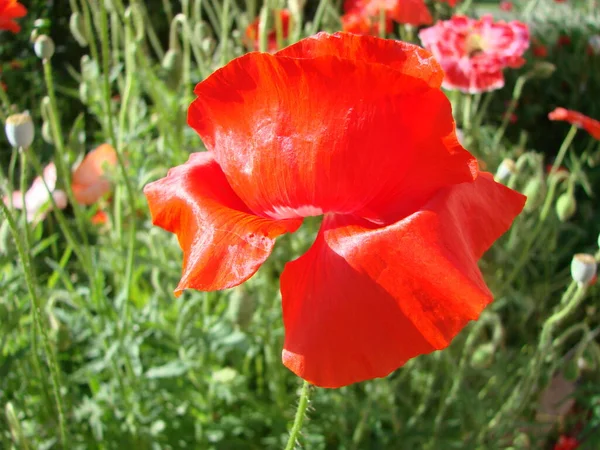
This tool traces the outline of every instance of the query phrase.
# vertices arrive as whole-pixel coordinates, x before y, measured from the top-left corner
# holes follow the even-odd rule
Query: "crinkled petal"
[[[431,53],[418,46],[405,42],[389,39],[382,39],[372,36],[360,36],[344,33],[329,34],[322,32],[302,40],[279,51],[276,55],[295,58],[313,58],[323,56],[332,56],[353,61],[359,61],[364,63],[379,64],[387,66],[404,74],[416,77],[426,82],[433,88],[440,87],[444,76],[442,69]]]
[[[372,378],[385,376],[415,356],[446,347],[457,333],[471,320],[476,319],[492,298],[477,265],[477,260],[492,243],[507,230],[524,205],[524,196],[494,182],[490,174],[483,174],[473,182],[456,185],[442,190],[417,212],[394,224],[380,228],[361,219],[338,215],[326,216],[316,242],[306,254],[286,266],[281,279],[284,323],[286,331],[283,355],[284,364],[299,376],[318,386],[337,387]]]
[[[319,214],[325,212],[362,214],[372,220],[382,222],[397,216],[400,196],[405,209],[420,204],[439,188],[473,179],[474,158],[457,143],[450,104],[440,89],[430,87],[432,72],[427,72],[424,79],[417,78],[418,70],[401,72],[395,68],[359,59],[342,59],[329,55],[306,58],[294,58],[252,52],[233,61],[196,87],[197,98],[189,109],[188,122],[199,134],[220,165],[234,191],[255,214],[280,219]],[[348,42],[341,47],[352,47],[359,37],[341,33],[337,38]],[[412,49],[406,60],[417,60]],[[356,55],[366,55],[368,50],[355,50]],[[389,45],[374,41],[376,45]]]
[[[210,153],[196,153],[191,156],[187,163],[171,169],[166,177],[147,185],[144,189],[150,208],[154,224],[176,234],[184,254],[182,277],[175,291],[179,295],[184,289],[219,290],[236,286],[251,277],[270,254],[276,237],[286,232],[296,231],[302,220],[271,220],[254,215],[230,187],[221,169]]]

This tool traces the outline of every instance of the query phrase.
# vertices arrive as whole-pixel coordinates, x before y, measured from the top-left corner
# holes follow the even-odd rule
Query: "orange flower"
[[[600,140],[600,121],[595,120],[576,111],[569,110],[561,107],[559,107],[548,114],[548,119],[555,121],[565,121],[571,123],[571,124],[584,129],[594,138]]]
[[[84,205],[90,205],[95,203],[111,190],[110,182],[105,176],[105,169],[109,167],[115,167],[117,163],[116,153],[113,147],[108,144],[102,144],[87,155],[73,173],[72,182],[72,189],[77,202]]]
[[[97,225],[103,225],[107,223],[108,223],[108,216],[105,211],[101,210],[98,210],[91,219],[92,224]]]
[[[27,12],[26,8],[16,0],[0,0],[0,30],[8,30],[14,33],[20,32],[21,26],[15,22],[14,19],[24,17]]]

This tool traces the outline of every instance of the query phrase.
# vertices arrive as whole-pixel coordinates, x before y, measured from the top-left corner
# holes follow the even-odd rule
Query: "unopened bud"
[[[523,193],[527,198],[524,210],[529,212],[533,211],[540,205],[543,200],[545,196],[545,185],[543,181],[540,177],[536,177],[529,180],[524,189]]]
[[[597,269],[597,263],[593,255],[587,254],[575,254],[572,260],[571,267],[571,273],[573,280],[577,282],[581,286],[585,286],[589,285],[596,275]]]
[[[230,319],[242,329],[247,328],[251,322],[253,316],[257,306],[256,299],[253,295],[251,295],[243,288],[238,287],[231,293],[228,311]]]
[[[513,174],[517,173],[516,163],[511,159],[506,158],[502,161],[497,170],[495,176],[495,181],[502,182],[508,179]]]
[[[31,117],[28,112],[18,114],[13,114],[6,119],[5,130],[6,135],[11,145],[16,148],[18,147],[27,148],[32,144],[34,137],[34,126]]]
[[[569,220],[575,214],[577,209],[577,205],[576,200],[572,192],[568,191],[561,195],[558,199],[556,203],[556,212],[560,221],[565,222]]]
[[[55,45],[53,41],[49,36],[45,35],[40,35],[35,41],[34,45],[34,49],[35,53],[40,59],[44,60],[48,60],[53,56],[55,49]]]
[[[85,47],[88,45],[88,41],[86,37],[86,33],[83,16],[78,12],[74,12],[70,18],[69,24],[70,30],[73,36],[78,43],[81,47]]]
[[[162,62],[162,66],[166,73],[166,77],[167,86],[172,89],[176,89],[179,85],[181,79],[183,64],[183,59],[180,51],[176,49],[169,49],[165,55]]]
[[[556,66],[550,62],[544,61],[535,62],[533,67],[533,71],[536,77],[542,79],[546,79],[550,77],[556,70]]]
[[[484,369],[490,367],[493,361],[496,348],[494,344],[490,342],[488,342],[478,346],[473,353],[471,360],[471,366],[476,369]]]
[[[51,128],[50,124],[48,121],[44,121],[41,128],[41,133],[43,140],[49,144],[53,144],[53,140]]]
[[[87,104],[89,100],[89,88],[86,82],[82,82],[79,86],[79,95],[80,99],[83,104]]]

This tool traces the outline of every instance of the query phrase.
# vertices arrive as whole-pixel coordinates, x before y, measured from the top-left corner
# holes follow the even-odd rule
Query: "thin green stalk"
[[[310,34],[316,34],[320,30],[322,21],[328,4],[328,0],[320,0],[315,13],[313,20],[311,32]]]
[[[299,436],[300,431],[305,417],[309,401],[309,397],[310,385],[307,381],[303,381],[303,383],[298,405],[294,421],[291,432],[286,445],[285,450],[292,450],[294,449]]]
[[[220,18],[220,27],[221,31],[220,38],[220,65],[223,66],[227,63],[229,59],[228,50],[229,45],[228,44],[229,34],[230,18],[229,19],[231,4],[231,0],[223,0],[223,4],[222,11]]]
[[[465,94],[463,103],[462,108],[462,127],[466,134],[470,133],[471,127],[471,117],[472,113],[473,95],[471,94]]]
[[[379,11],[379,20],[378,24],[379,28],[379,37],[381,38],[385,38],[386,36],[386,12],[384,8],[382,6]]]
[[[508,126],[510,119],[516,108],[524,86],[529,78],[530,77],[526,74],[519,77],[516,82],[513,91],[511,100],[509,106],[506,111],[503,117],[501,125],[494,136],[492,145],[492,149],[496,149],[504,135]]]
[[[531,361],[524,378],[518,387],[512,393],[487,426],[483,428],[478,438],[481,444],[485,438],[486,432],[494,428],[508,416],[517,417],[529,399],[539,380],[541,369],[544,359],[552,347],[552,337],[555,330],[565,319],[578,309],[587,292],[588,286],[577,286],[577,282],[572,281],[570,285],[565,292],[560,302],[564,307],[552,315],[543,325],[537,350]]]
[[[37,294],[34,276],[34,269],[30,257],[30,249],[25,247],[19,235],[19,228],[10,211],[4,202],[0,201],[0,208],[6,219],[14,239],[24,272],[25,281],[30,298],[32,314],[34,321],[41,331],[42,337],[42,343],[47,361],[50,371],[54,397],[56,404],[60,437],[60,441],[63,448],[67,448],[67,442],[69,442],[65,425],[62,401],[60,391],[60,379],[55,355],[50,346],[49,339],[46,327],[42,325],[39,315],[40,305],[40,300]]]
[[[110,46],[108,33],[107,12],[104,2],[101,2],[100,15],[101,40],[103,71],[103,89],[107,126],[111,143],[115,149],[118,165],[125,184],[127,198],[130,208],[130,212],[133,216],[135,209],[135,199],[132,186],[127,171],[123,154],[116,137],[111,111],[111,101],[110,72]],[[135,220],[131,220],[129,224],[129,231],[127,249],[127,256],[125,274],[125,282],[123,288],[125,296],[125,302],[129,301],[130,288],[133,269],[135,241]],[[121,133],[125,131],[120,130]]]
[[[44,75],[50,106],[48,110],[48,117],[51,127],[53,140],[57,154],[55,160],[58,178],[63,181],[65,192],[69,202],[73,207],[79,233],[87,250],[88,239],[85,220],[85,216],[79,204],[76,200],[71,185],[71,174],[65,164],[66,159],[66,150],[64,144],[62,128],[59,117],[52,72],[50,61],[43,60]]]

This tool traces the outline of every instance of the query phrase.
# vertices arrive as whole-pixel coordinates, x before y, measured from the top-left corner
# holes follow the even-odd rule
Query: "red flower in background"
[[[548,119],[555,121],[565,121],[584,129],[593,137],[600,140],[600,121],[595,120],[576,111],[569,110],[561,107],[559,107],[548,114]]]
[[[500,2],[500,8],[501,10],[509,12],[512,11],[513,7],[513,3],[510,1],[506,1],[506,0]]]
[[[277,236],[299,229],[304,217],[325,215],[316,240],[306,254],[286,265],[281,278],[285,338],[282,362],[299,376],[318,386],[338,387],[388,374],[415,356],[446,347],[467,322],[476,319],[492,298],[476,262],[497,237],[504,233],[524,205],[524,196],[494,182],[490,174],[479,172],[475,158],[458,143],[450,104],[440,87],[444,72],[428,52],[408,43],[343,33],[319,33],[273,54],[251,53],[237,58],[196,86],[197,99],[189,106],[188,123],[201,137],[209,152],[192,154],[186,163],[170,170],[166,177],[144,187],[154,224],[176,234],[183,251],[183,273],[175,294],[187,289],[218,290],[237,286],[252,276],[271,253]]]
[[[419,36],[424,46],[433,53],[434,57],[440,62],[445,73],[443,88],[472,93],[478,93],[498,89],[504,86],[504,79],[502,71],[505,67],[517,68],[524,64],[523,54],[529,46],[529,31],[526,24],[516,21],[507,22],[502,21],[494,22],[492,16],[487,15],[478,20],[472,19],[465,16],[454,16],[450,20],[437,22],[434,26],[420,31]]]
[[[385,11],[386,21],[386,28],[391,32],[392,20],[404,24],[418,25],[431,24],[433,19],[424,1],[425,0],[345,0],[344,5],[345,14],[342,18],[342,23],[344,31],[362,34],[368,34],[364,30],[369,30],[374,35],[378,30],[378,25],[381,10]],[[359,26],[356,24],[363,24]]]
[[[577,439],[576,438],[563,435],[562,434],[554,447],[554,450],[574,450],[578,448],[579,447],[579,443]]]
[[[111,191],[111,184],[105,175],[107,169],[114,168],[117,163],[117,159],[115,150],[110,144],[102,144],[94,150],[87,154],[83,160],[73,172],[72,181],[72,188],[74,196],[77,202],[84,205],[91,205],[95,203]]]
[[[17,34],[20,31],[21,27],[14,19],[21,18],[27,14],[27,9],[16,0],[0,0],[0,30],[7,30]]]
[[[455,5],[461,0],[436,0],[439,2],[447,3],[449,6],[453,7],[457,6]]]
[[[277,20],[279,20],[281,24],[282,39],[287,39],[290,31],[290,22],[291,14],[288,9],[273,10],[275,24],[273,26],[267,33],[267,51],[272,53],[278,50],[277,31]],[[246,29],[245,37],[246,37],[247,44],[251,49],[256,51],[260,49],[259,32],[259,28],[260,18],[256,18]]]

